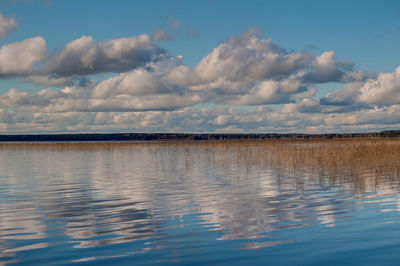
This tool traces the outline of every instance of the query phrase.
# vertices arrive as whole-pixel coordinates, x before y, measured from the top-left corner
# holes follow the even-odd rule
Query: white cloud
[[[0,12],[0,40],[12,30],[16,28],[18,25],[15,18],[12,16],[5,18]]]
[[[243,34],[229,39],[222,43],[200,61],[193,70],[193,74],[199,83],[211,83],[222,78],[226,80],[238,82],[251,81],[251,82],[269,79],[278,77],[282,75],[289,75],[307,65],[312,57],[311,55],[304,53],[289,53],[282,48],[272,43],[270,39],[266,40],[260,39],[253,29]]]
[[[235,96],[235,95],[227,97],[222,101],[223,103],[239,105],[255,105],[276,104],[280,104],[284,103],[293,102],[296,93],[300,93],[308,89],[299,81],[294,78],[290,77],[289,78],[281,81],[270,80],[266,80],[258,83],[253,86],[246,94],[242,95]]]
[[[60,132],[85,130],[120,131],[135,128],[141,131],[214,132],[322,132],[367,130],[375,128],[391,128],[400,123],[396,115],[400,109],[400,67],[394,73],[379,73],[353,70],[353,63],[337,60],[333,51],[323,53],[317,56],[302,52],[289,52],[268,40],[261,39],[253,30],[221,43],[192,68],[182,64],[182,56],[171,57],[146,35],[99,42],[95,42],[91,36],[84,36],[69,43],[60,52],[47,56],[45,39],[38,37],[2,46],[0,50],[0,73],[3,77],[22,76],[25,81],[46,86],[65,87],[61,89],[43,89],[36,92],[28,92],[12,89],[0,95],[0,128],[3,132],[44,131]],[[342,89],[334,91],[320,99],[315,99],[316,91],[314,85],[322,82],[338,82],[343,84]],[[107,73],[105,80],[91,81],[92,74]],[[260,108],[248,107],[234,108],[243,105],[256,105]],[[264,105],[280,104],[271,108]],[[199,103],[208,107],[200,109]],[[110,72],[118,74],[110,77]]]
[[[96,98],[108,98],[114,95],[118,95],[122,94],[127,95],[138,95],[161,94],[166,93],[173,92],[171,88],[169,88],[161,81],[159,76],[144,69],[133,70],[133,71],[121,74],[118,76],[110,78],[102,82],[95,87],[92,95]]]
[[[31,95],[27,92],[21,92],[13,88],[8,91],[0,96],[0,103],[2,107],[9,107],[22,106],[26,104],[28,104]]]
[[[34,37],[18,42],[13,43],[0,47],[0,76],[26,75],[35,72],[34,67],[35,63],[41,62],[46,57],[47,53],[46,48],[46,44],[45,40],[41,37]]]
[[[35,94],[12,89],[0,96],[0,106],[16,109],[37,111],[40,110],[48,112],[63,112],[78,111],[82,112],[91,111],[101,111],[106,112],[117,111],[121,112],[126,111],[170,110],[184,107],[205,101],[205,97],[198,93],[183,90],[163,80],[162,74],[142,69],[137,69],[105,80],[99,83],[93,82],[84,83],[84,86],[69,86],[61,90],[44,89],[39,91]]]
[[[323,53],[315,58],[311,64],[313,70],[305,74],[304,77],[305,81],[312,83],[337,82],[341,81],[343,76],[346,72],[351,71],[353,67],[353,63],[349,62],[345,62],[336,60],[334,51],[329,51]]]
[[[353,71],[344,73],[344,74],[342,77],[342,81],[347,82],[357,81],[360,82],[370,79],[373,79],[377,77],[377,73],[375,72],[365,71],[359,70],[355,70]]]
[[[200,93],[208,92],[208,98],[215,103],[242,105],[280,104],[294,102],[298,95],[308,90],[312,84],[326,82],[341,81],[343,75],[352,70],[353,64],[336,60],[334,52],[326,52],[317,57],[303,52],[289,52],[269,40],[261,39],[253,29],[245,33],[223,42],[204,58],[192,69],[182,65],[171,69],[164,77],[169,83]],[[347,79],[359,78],[362,74],[355,72],[351,75],[347,75]]]
[[[400,104],[400,66],[392,73],[380,73],[376,79],[369,79],[359,88],[360,94],[358,98],[358,102],[372,104],[381,105],[385,105]]]
[[[106,99],[99,99],[93,98],[88,100],[89,105],[87,110],[94,111],[140,111],[163,110],[171,110],[188,106],[201,102],[202,98],[197,95],[188,95],[166,94],[157,94],[155,95],[132,96],[126,95],[119,95],[112,98]]]
[[[342,89],[334,91],[321,100],[321,104],[349,106],[351,105],[356,107],[360,105],[369,105],[373,106],[376,105],[380,106],[385,105],[394,105],[400,103],[400,66],[393,73],[381,73],[362,82],[354,82],[343,85]]]
[[[0,96],[0,107],[6,107],[17,112],[65,112],[84,111],[88,111],[88,99],[90,95],[90,88],[74,87],[67,87],[62,90],[43,89],[35,93],[22,92],[15,89],[11,89]]]
[[[134,70],[126,73],[123,73],[118,76],[110,78],[98,84],[93,90],[92,97],[89,101],[89,109],[94,110],[98,110],[129,111],[174,109],[192,105],[198,103],[202,102],[207,99],[199,93],[189,91],[180,87],[173,83],[171,84],[168,79],[164,79],[163,68],[162,66],[159,71],[151,72],[147,70],[141,69]],[[169,68],[174,66],[165,66]]]
[[[387,129],[400,127],[400,119],[398,115],[400,111],[400,104],[389,107],[377,107],[373,109],[332,114],[320,113],[311,114],[279,109],[240,110],[229,108],[217,108],[201,109],[193,107],[189,107],[178,110],[164,111],[129,112],[72,112],[47,112],[39,109],[35,112],[25,112],[18,110],[10,110],[0,109],[0,133],[25,132],[95,132],[99,130],[103,132],[121,131],[150,132],[163,132],[172,130],[176,132],[222,132],[226,133],[243,132],[256,132],[260,133],[275,132],[304,132],[308,133],[369,131],[379,129]]]
[[[116,39],[96,43],[91,36],[84,36],[68,43],[63,50],[56,54],[47,61],[44,67],[44,72],[50,74],[55,74],[63,76],[76,75],[84,75],[111,72],[123,72],[131,70],[135,68],[144,66],[149,63],[165,57],[166,51],[153,43],[148,35],[141,35],[137,37]]]
[[[214,131],[214,133],[242,133],[245,131],[241,128],[238,128],[238,127],[234,125],[230,125],[230,126],[223,128],[219,128]]]
[[[83,76],[100,73],[117,73],[129,71],[133,69],[146,66],[160,60],[169,58],[165,50],[153,43],[148,35],[141,35],[137,37],[109,40],[97,43],[91,36],[84,36],[70,42],[59,52],[49,56],[46,49],[46,41],[41,37],[37,37],[26,39],[22,41],[0,46],[0,78],[19,77],[24,77],[26,81],[47,86],[57,86],[68,85],[81,81]]]

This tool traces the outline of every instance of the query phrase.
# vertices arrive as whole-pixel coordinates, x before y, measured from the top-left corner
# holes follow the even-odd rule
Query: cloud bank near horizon
[[[305,52],[288,51],[269,39],[264,39],[254,28],[223,41],[191,68],[183,64],[183,56],[173,56],[155,41],[164,39],[144,34],[139,36],[96,42],[92,36],[83,36],[68,43],[58,51],[51,53],[47,50],[45,38],[39,36],[0,46],[0,79],[17,79],[43,87],[37,91],[26,91],[12,88],[0,95],[0,133],[80,132],[108,131],[179,132],[333,132],[365,131],[398,128],[400,123],[400,67],[390,73],[378,73],[356,69],[354,62],[337,60],[334,51],[327,51],[317,55]],[[342,87],[318,99],[316,94],[319,84],[330,84],[337,83]],[[0,37],[17,25],[12,17],[6,19],[0,15]],[[106,74],[106,78],[99,80],[97,74]]]

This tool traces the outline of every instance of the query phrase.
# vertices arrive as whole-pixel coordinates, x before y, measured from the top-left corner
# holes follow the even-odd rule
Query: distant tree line
[[[202,141],[233,140],[255,140],[278,139],[333,139],[356,138],[396,138],[400,137],[400,130],[387,130],[389,131],[362,133],[342,133],[312,134],[290,133],[284,134],[276,133],[254,134],[197,134],[175,133],[123,133],[101,134],[58,134],[16,135],[0,135],[0,141],[14,142],[21,141],[28,141],[32,142],[37,141],[115,141]]]

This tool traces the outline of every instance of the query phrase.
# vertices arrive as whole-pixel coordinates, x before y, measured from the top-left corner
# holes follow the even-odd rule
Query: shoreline
[[[0,142],[100,142],[119,141],[123,142],[128,141],[142,142],[151,141],[163,142],[186,141],[241,141],[274,140],[283,139],[287,140],[294,139],[304,140],[309,139],[377,139],[400,138],[400,130],[392,130],[388,131],[359,133],[335,133],[313,134],[291,133],[264,133],[258,134],[254,133],[230,134],[220,134],[206,133],[202,134],[188,133],[105,133],[83,134],[28,134],[8,135],[6,134],[0,135]]]

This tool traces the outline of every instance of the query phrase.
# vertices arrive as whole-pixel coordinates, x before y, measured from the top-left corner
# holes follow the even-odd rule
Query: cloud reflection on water
[[[138,250],[126,253],[133,254],[160,249],[174,250],[175,254],[182,249],[196,248],[209,240],[195,234],[187,228],[195,226],[196,230],[217,231],[217,240],[244,240],[238,248],[255,249],[290,242],[298,239],[279,239],[279,235],[284,229],[312,226],[319,224],[331,227],[343,216],[351,216],[355,209],[367,204],[385,205],[381,211],[400,210],[400,200],[398,196],[400,164],[396,159],[400,153],[400,141],[284,141],[251,142],[183,143],[73,143],[0,144],[0,166],[2,170],[0,180],[0,258],[14,260],[20,250],[49,247],[56,236],[65,236],[72,247],[85,249],[112,244],[121,244],[142,241]],[[201,244],[188,241],[193,238],[199,240]],[[193,215],[197,217],[195,221],[187,220]],[[26,244],[15,240],[27,240]]]

